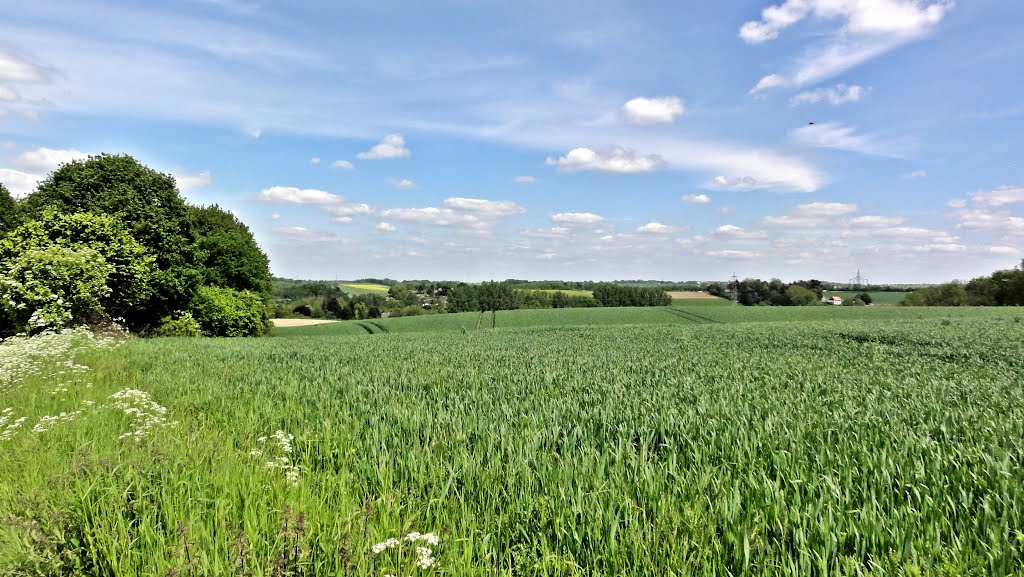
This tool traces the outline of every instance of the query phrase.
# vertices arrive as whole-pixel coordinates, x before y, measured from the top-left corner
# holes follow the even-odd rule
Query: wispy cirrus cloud
[[[809,48],[794,62],[790,72],[784,75],[777,73],[761,78],[754,91],[786,85],[801,86],[825,80],[931,33],[953,8],[953,0],[874,0],[870,1],[800,0],[787,0],[780,4],[768,6],[762,11],[760,19],[746,22],[739,30],[739,37],[749,44],[761,44],[778,38],[782,31],[810,17],[823,21],[840,21],[840,27],[827,36],[825,40]]]

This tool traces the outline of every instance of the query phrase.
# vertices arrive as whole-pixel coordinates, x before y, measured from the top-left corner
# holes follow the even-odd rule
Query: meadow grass
[[[392,332],[378,336],[322,334],[265,339],[136,339],[116,348],[84,348],[77,359],[89,372],[32,372],[4,391],[1,404],[28,422],[0,444],[0,575],[172,575],[1013,575],[1024,571],[1024,359],[1021,314],[1009,309],[951,310],[916,316],[850,314],[835,306],[836,318],[804,313],[803,321],[710,323],[551,325],[476,331]],[[139,414],[118,406],[117,395],[127,389],[146,395],[134,405],[165,419],[139,435]],[[32,433],[43,417],[82,409],[76,416]],[[427,546],[434,564],[422,569],[418,546]],[[673,319],[667,307],[649,312]]]
[[[902,302],[908,293],[896,291],[868,291],[874,305],[897,305]],[[845,300],[854,299],[864,291],[825,291],[824,296],[827,298],[831,296],[839,296]]]

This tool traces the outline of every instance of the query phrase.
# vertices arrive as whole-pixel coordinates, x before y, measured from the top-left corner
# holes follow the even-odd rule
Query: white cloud
[[[475,215],[465,213],[448,208],[426,207],[424,208],[394,208],[381,211],[381,216],[392,220],[412,222],[428,225],[478,228],[487,227],[488,224]]]
[[[639,173],[652,171],[660,167],[664,163],[657,155],[639,156],[633,151],[622,147],[616,147],[599,153],[589,148],[577,148],[570,151],[564,156],[556,159],[551,157],[547,158],[546,164],[558,167],[559,171],[574,172],[590,170],[613,173]]]
[[[23,152],[13,160],[14,164],[25,169],[46,172],[50,172],[57,169],[60,165],[88,158],[90,154],[73,149],[52,149],[44,147],[40,147]]]
[[[969,198],[977,204],[988,207],[998,207],[1010,204],[1019,203],[1024,203],[1024,186],[1000,186],[991,191],[983,192],[976,192],[968,194]]]
[[[408,190],[416,189],[417,188],[416,184],[412,181],[408,179],[401,179],[392,182],[396,188]]]
[[[278,220],[282,217],[281,216],[279,213],[275,213],[271,214],[271,220],[277,221]]]
[[[966,246],[956,243],[932,243],[934,244],[918,245],[911,247],[911,250],[918,252],[934,252],[947,253],[962,252],[966,250]]]
[[[404,137],[400,134],[390,134],[383,137],[381,141],[367,152],[357,154],[357,158],[367,160],[382,159],[404,158],[410,156],[411,152],[405,145]]]
[[[694,195],[692,194],[682,195],[681,199],[686,202],[694,204],[708,204],[712,202],[711,198],[705,194]]]
[[[0,52],[0,81],[29,84],[49,82],[49,74],[46,69],[27,60],[9,53]]]
[[[815,216],[800,216],[784,215],[782,216],[764,216],[759,222],[767,226],[782,228],[815,228],[827,225],[830,221],[826,218]]]
[[[677,97],[663,97],[647,98],[641,97],[635,98],[625,103],[622,108],[623,115],[628,122],[637,125],[651,125],[672,123],[685,112],[685,107],[682,101]]]
[[[354,165],[350,161],[344,160],[335,160],[331,165],[332,168],[348,170],[354,169]]]
[[[731,213],[735,212],[735,207],[722,207],[718,209],[719,214],[720,213],[726,215],[733,214]]]
[[[761,231],[748,231],[740,227],[733,225],[724,225],[717,228],[714,232],[718,235],[736,239],[757,239],[764,238],[767,236],[765,232]]]
[[[519,232],[521,235],[533,238],[565,238],[571,235],[572,231],[570,228],[564,227],[550,227],[552,228],[525,230]]]
[[[309,163],[312,165],[318,165],[321,163],[321,159],[318,157],[314,157],[310,159]]]
[[[962,208],[966,207],[967,203],[966,199],[962,199],[956,198],[958,199],[952,199],[947,202],[947,206],[951,208]]]
[[[636,232],[640,233],[671,234],[681,232],[684,228],[665,225],[658,222],[652,222],[636,228]]]
[[[732,258],[739,259],[754,258],[758,256],[756,252],[737,250],[728,250],[711,251],[704,253],[708,256],[716,258]]]
[[[869,230],[859,229],[847,230],[842,232],[838,235],[843,238],[883,238],[891,240],[927,242],[937,244],[949,244],[958,242],[959,238],[951,235],[945,231],[916,227],[896,226],[898,227],[887,227],[873,228]]]
[[[867,215],[858,217],[852,218],[847,222],[851,225],[859,227],[875,228],[888,227],[895,227],[905,223],[909,220],[907,217],[895,216]]]
[[[395,232],[399,229],[387,222],[380,222],[375,228],[376,230],[384,232]]]
[[[755,94],[764,90],[784,86],[790,82],[786,78],[778,74],[771,74],[763,77],[757,83],[749,92],[749,94]]]
[[[500,201],[456,197],[443,200],[446,207],[466,212],[470,212],[482,217],[498,218],[521,214],[526,212],[525,208],[512,201]]]
[[[1012,216],[1009,212],[1002,211],[996,212],[980,209],[961,210],[956,215],[960,222],[958,228],[969,230],[975,230],[1005,233],[1009,235],[1015,235],[1024,234],[1024,218]]]
[[[20,99],[20,97],[16,91],[12,88],[0,85],[0,101],[9,102],[14,102]]]
[[[43,180],[45,176],[33,174],[5,168],[0,168],[0,180],[15,198],[22,198],[34,191],[39,182]]]
[[[357,204],[338,204],[325,207],[326,211],[340,217],[350,217],[356,215],[365,215],[372,214],[373,210],[366,203],[361,203]]]
[[[922,169],[918,169],[905,174],[903,176],[904,179],[911,180],[917,179],[926,178],[928,175],[926,171]]]
[[[833,149],[856,152],[863,154],[883,156],[897,156],[897,151],[893,146],[886,143],[879,142],[875,136],[856,133],[855,129],[833,122],[806,125],[791,131],[790,136],[796,142],[804,146]]]
[[[294,187],[274,186],[262,190],[258,195],[258,199],[264,202],[302,204],[330,204],[339,203],[344,200],[342,197],[323,191],[315,189],[301,189]]]
[[[707,185],[707,188],[715,190],[742,191],[749,191],[773,187],[778,183],[763,183],[752,177],[748,176],[741,176],[733,177],[720,175],[713,178],[710,184]]]
[[[796,212],[803,215],[814,216],[830,217],[843,215],[858,211],[859,207],[855,204],[850,204],[834,202],[813,202],[797,205]]]
[[[331,218],[331,222],[342,224],[348,224],[352,223],[354,219],[350,216],[339,216]]]
[[[825,101],[833,105],[840,105],[853,102],[859,102],[867,92],[862,86],[854,85],[839,84],[833,87],[821,88],[815,90],[802,92],[793,97],[790,101],[791,106],[798,106],[802,104],[814,104],[823,101]]]
[[[305,227],[295,226],[293,227],[281,227],[275,228],[272,230],[286,240],[304,242],[331,242],[343,240],[338,235],[318,232]]]
[[[823,43],[807,51],[798,60],[791,76],[792,82],[801,85],[817,82],[833,76],[930,33],[953,7],[955,3],[951,0],[787,0],[782,4],[770,6],[764,9],[760,20],[747,22],[740,28],[739,36],[750,44],[759,44],[777,38],[781,31],[812,15],[823,20],[841,20],[844,24]],[[777,86],[786,83],[784,79],[773,84]]]
[[[189,172],[177,167],[171,173],[175,180],[180,191],[185,193],[205,188],[212,184],[212,176],[210,171],[203,171],[196,173]]]
[[[537,184],[540,180],[532,176],[521,175],[523,176],[517,176],[514,178],[514,182],[520,184],[526,184],[530,185]]]
[[[605,220],[602,216],[592,213],[579,213],[563,212],[550,216],[550,220],[557,223],[581,225],[591,225],[600,223]]]
[[[992,246],[988,248],[988,252],[995,254],[1004,254],[1009,255],[1016,254],[1020,254],[1023,252],[1021,250],[1014,247],[1006,246]]]

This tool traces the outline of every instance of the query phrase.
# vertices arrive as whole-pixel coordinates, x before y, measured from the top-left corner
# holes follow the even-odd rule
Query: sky
[[[504,278],[718,280],[729,276],[846,281],[859,271],[872,283],[927,283],[970,278],[1017,265],[1024,256],[1024,34],[1024,3],[1017,0],[740,0],[724,2],[550,0],[396,2],[209,0],[138,2],[0,2],[0,183],[22,197],[61,163],[102,152],[129,154],[154,169],[173,174],[188,202],[230,209],[250,227],[278,276],[317,279],[379,277],[477,281]]]

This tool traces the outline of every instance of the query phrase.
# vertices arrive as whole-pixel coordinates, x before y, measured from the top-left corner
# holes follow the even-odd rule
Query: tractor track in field
[[[721,322],[698,314],[687,311],[683,311],[673,307],[666,307],[662,310],[677,317],[699,324],[720,324]]]

